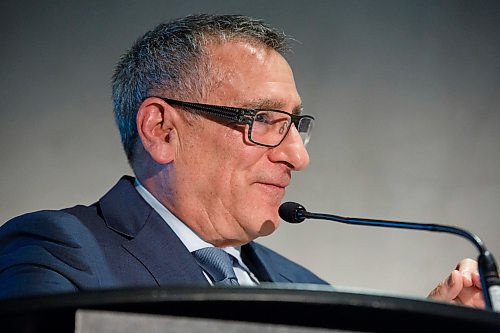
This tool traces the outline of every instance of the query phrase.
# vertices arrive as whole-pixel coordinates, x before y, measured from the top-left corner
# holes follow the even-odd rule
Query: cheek
[[[245,199],[252,195],[254,184],[258,179],[262,177],[261,174],[265,172],[265,156],[263,156],[259,150],[255,151],[254,147],[247,147],[248,149],[241,149],[234,151],[229,155],[220,163],[228,163],[225,165],[226,182],[232,197],[241,199],[245,205],[252,204]]]
[[[241,140],[241,132],[233,131],[228,135],[224,135],[224,141],[218,143],[218,150],[209,151],[213,159],[210,159],[210,181],[212,188],[212,200],[222,203],[223,207],[217,206],[230,214],[234,219],[247,233],[256,237],[270,234],[277,228],[279,220],[277,210],[282,197],[275,197],[261,188],[256,182],[263,179],[272,167],[269,163],[266,153],[268,149],[248,144]]]

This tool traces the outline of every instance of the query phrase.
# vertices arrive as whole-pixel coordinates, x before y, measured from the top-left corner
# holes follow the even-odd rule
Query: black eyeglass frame
[[[262,143],[254,141],[251,136],[255,115],[260,111],[270,111],[280,113],[289,116],[293,125],[298,129],[299,124],[301,119],[305,118],[313,120],[316,119],[312,116],[308,115],[296,115],[281,110],[271,109],[260,109],[262,108],[252,109],[215,105],[181,101],[159,96],[148,96],[150,97],[158,98],[170,104],[184,107],[208,113],[213,116],[219,117],[233,121],[240,124],[245,124],[249,125],[248,134],[248,140],[257,145],[273,148],[279,146],[287,136],[292,124],[289,125],[286,132],[278,144],[272,145]]]

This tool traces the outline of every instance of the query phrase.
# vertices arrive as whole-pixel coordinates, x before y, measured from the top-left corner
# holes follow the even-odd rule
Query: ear
[[[175,148],[177,131],[175,127],[176,111],[172,107],[162,100],[158,98],[151,97],[144,100],[139,108],[136,120],[138,133],[144,148],[154,161],[159,164],[166,164],[172,162],[175,156]]]

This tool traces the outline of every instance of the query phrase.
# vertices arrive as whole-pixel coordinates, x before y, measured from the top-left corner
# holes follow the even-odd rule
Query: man
[[[305,146],[309,138],[313,117],[301,115],[302,107],[291,69],[282,55],[287,49],[285,36],[258,20],[241,16],[196,15],[163,24],[143,36],[120,60],[113,79],[114,109],[124,148],[136,178],[124,177],[98,202],[89,207],[77,206],[59,211],[42,211],[18,217],[5,224],[0,232],[0,297],[108,288],[186,284],[210,284],[255,285],[263,282],[326,283],[311,272],[253,241],[274,231],[279,224],[278,208],[294,171],[300,171],[308,165],[309,159]],[[463,261],[452,274],[430,294],[435,298],[479,306],[482,302],[475,261]]]

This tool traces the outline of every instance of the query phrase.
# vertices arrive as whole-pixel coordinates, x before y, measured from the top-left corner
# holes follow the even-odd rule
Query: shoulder
[[[29,232],[31,231],[36,233],[49,234],[49,232],[64,232],[64,230],[69,230],[81,228],[82,226],[78,218],[65,210],[41,210],[43,211],[32,212],[18,216],[6,222],[0,229],[1,235],[20,232]]]
[[[52,243],[56,243],[63,247],[76,248],[88,242],[92,243],[94,239],[87,226],[82,222],[80,218],[70,212],[77,207],[71,209],[58,211],[52,210],[46,210],[25,214],[12,219],[0,227],[0,248],[3,253],[9,245],[33,243],[37,243],[47,245]]]
[[[7,222],[0,228],[0,284],[5,287],[0,293],[0,297],[18,296],[38,293],[42,290],[48,292],[71,291],[78,290],[83,285],[98,287],[99,282],[93,268],[99,257],[99,247],[93,235],[78,217],[66,211],[50,211],[46,210],[22,215]]]

